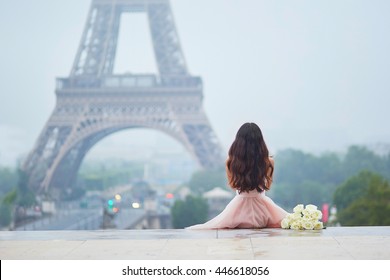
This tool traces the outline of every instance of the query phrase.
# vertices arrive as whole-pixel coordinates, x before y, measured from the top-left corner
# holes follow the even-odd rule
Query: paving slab
[[[52,259],[85,260],[121,259],[146,260],[172,260],[177,259],[184,260],[235,259],[300,260],[390,260],[390,227],[329,227],[323,230],[302,231],[278,229],[245,229],[223,230],[188,230],[184,229],[144,230],[107,230],[85,231],[0,231],[0,259],[7,260],[24,260],[35,259],[48,260]]]

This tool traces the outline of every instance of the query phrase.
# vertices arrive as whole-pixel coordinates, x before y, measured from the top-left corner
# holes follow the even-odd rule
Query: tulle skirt
[[[287,214],[287,212],[273,202],[272,199],[266,196],[264,191],[260,193],[255,190],[248,193],[244,192],[236,195],[219,215],[203,224],[199,224],[188,227],[185,229],[222,229],[245,228],[249,229],[252,228],[280,228],[281,221]]]

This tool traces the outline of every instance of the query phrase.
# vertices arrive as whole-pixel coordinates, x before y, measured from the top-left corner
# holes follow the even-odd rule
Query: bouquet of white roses
[[[308,230],[319,229],[323,229],[323,223],[319,221],[322,217],[322,212],[319,210],[317,210],[317,206],[309,204],[305,208],[303,204],[299,204],[293,209],[293,213],[289,213],[281,222],[281,227],[285,229],[290,229],[301,230],[305,229]]]

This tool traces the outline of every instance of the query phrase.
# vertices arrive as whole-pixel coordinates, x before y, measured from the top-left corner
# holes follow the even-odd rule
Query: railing
[[[105,88],[109,89],[112,88],[147,88],[160,87],[191,88],[202,89],[202,81],[200,77],[188,76],[167,76],[145,75],[113,75],[109,76],[100,77],[88,76],[77,76],[66,78],[57,78],[56,90],[70,89]]]

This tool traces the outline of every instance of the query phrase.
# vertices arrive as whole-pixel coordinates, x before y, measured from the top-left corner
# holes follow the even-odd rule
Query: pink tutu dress
[[[248,192],[242,192],[234,197],[220,214],[214,218],[203,224],[199,224],[188,227],[185,229],[221,229],[244,228],[248,229],[255,228],[279,228],[281,221],[287,214],[287,212],[273,202],[270,198],[265,195],[265,191],[260,193],[256,190]]]

